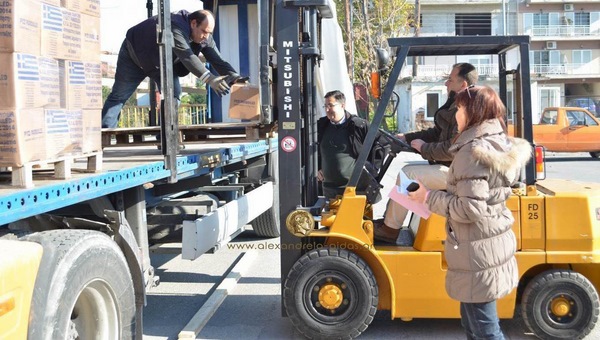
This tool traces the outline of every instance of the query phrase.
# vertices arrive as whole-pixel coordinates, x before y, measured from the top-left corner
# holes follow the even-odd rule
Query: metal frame
[[[321,18],[332,17],[332,11],[326,0],[295,1],[291,0],[275,0],[275,25],[277,65],[277,101],[275,112],[278,118],[279,153],[279,191],[286,194],[280,196],[280,211],[281,243],[286,245],[281,252],[281,276],[285,277],[301,253],[300,244],[305,241],[294,236],[284,229],[286,217],[299,206],[310,206],[316,203],[318,198],[318,183],[316,179],[318,150],[316,130],[316,100],[315,67],[320,57],[319,27]],[[295,143],[294,149],[281,146]]]
[[[506,82],[507,70],[505,69],[506,53],[515,48],[519,48],[520,66],[517,71],[523,84],[530,84],[529,55],[530,36],[459,36],[455,37],[427,37],[393,38],[388,39],[389,46],[396,49],[396,59],[383,93],[382,97],[377,106],[376,112],[371,124],[351,177],[348,186],[356,186],[379,127],[405,61],[407,56],[463,55],[499,55],[500,96],[506,102]],[[518,111],[518,120],[522,122],[522,131],[515,130],[517,136],[522,137],[532,143],[533,139],[531,109],[531,90],[529,86],[521,86],[522,99],[520,105],[523,109]],[[531,162],[526,165],[526,184],[532,186],[535,182],[535,163]]]

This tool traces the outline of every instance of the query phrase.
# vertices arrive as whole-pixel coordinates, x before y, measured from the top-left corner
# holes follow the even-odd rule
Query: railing
[[[600,73],[600,68],[590,68],[589,64],[581,64],[571,63],[569,64],[532,64],[531,73],[541,75],[563,74],[568,75],[585,75],[596,74]]]
[[[452,65],[437,65],[425,64],[423,65],[418,65],[417,74],[419,78],[444,78],[448,76],[451,70]],[[498,65],[494,64],[490,64],[488,65],[475,65],[479,75],[482,76],[493,77],[497,77],[498,73]],[[401,77],[408,77],[412,76],[412,65],[406,65],[402,70]]]
[[[544,75],[573,75],[600,74],[600,67],[591,66],[588,64],[570,63],[568,64],[531,64],[531,74]],[[447,77],[451,69],[452,65],[426,65],[419,65],[417,73],[419,80],[424,81],[435,81],[442,80]],[[494,78],[498,76],[498,65],[494,64],[486,65],[475,65],[480,76]],[[407,65],[402,70],[401,77],[412,77],[412,65]]]
[[[531,36],[542,36],[546,37],[553,36],[583,36],[600,35],[600,32],[591,32],[590,26],[586,25],[548,25],[544,26],[535,26],[531,28]]]
[[[121,128],[140,127],[145,127],[149,126],[149,116],[150,106],[124,106],[121,111],[121,115],[117,126]],[[178,116],[178,121],[180,125],[207,124],[207,108],[205,104],[193,105],[184,105],[179,105]]]

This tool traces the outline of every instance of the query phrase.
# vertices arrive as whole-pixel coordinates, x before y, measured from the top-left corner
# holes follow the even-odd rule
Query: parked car
[[[596,101],[592,98],[572,98],[574,99],[570,99],[567,103],[566,106],[573,107],[579,107],[584,108],[593,113],[596,117],[600,117],[600,100]]]

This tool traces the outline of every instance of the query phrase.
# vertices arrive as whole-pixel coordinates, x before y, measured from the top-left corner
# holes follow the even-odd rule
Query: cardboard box
[[[98,62],[100,61],[101,46],[100,37],[100,18],[84,14],[82,14],[81,17],[82,45],[81,58],[82,60]]]
[[[4,0],[0,2],[0,52],[6,53],[15,52],[19,52],[28,53],[36,55],[40,55],[41,29],[40,21],[41,13],[40,3],[36,0]]]
[[[45,110],[46,134],[45,138],[46,148],[46,159],[55,159],[64,156],[81,154],[81,148],[83,140],[83,129],[82,110],[51,109]]]
[[[229,110],[228,114],[230,118],[246,120],[250,120],[259,119],[260,115],[260,98],[258,86],[249,84],[234,84],[231,88]]]
[[[8,54],[0,53],[0,108],[17,108],[22,109],[26,108],[59,107],[60,103],[58,62],[52,59],[40,57],[34,55],[22,53],[12,53]]]
[[[101,109],[83,109],[83,131],[82,152],[87,153],[99,151],[102,151],[101,134]]]
[[[25,163],[44,159],[46,155],[45,150],[45,130],[44,109],[10,109],[8,110],[0,110],[0,166],[6,167],[21,166]]]
[[[62,95],[61,100],[61,106],[70,109],[93,109],[102,108],[102,85],[101,62],[92,62],[72,61],[68,60],[66,61],[59,61],[61,88]]]
[[[100,4],[100,0],[61,0],[61,5],[66,8],[70,10],[75,11],[96,17],[100,17],[101,9]]]

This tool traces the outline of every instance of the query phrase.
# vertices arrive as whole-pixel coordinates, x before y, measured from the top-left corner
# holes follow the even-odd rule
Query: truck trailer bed
[[[170,176],[170,170],[165,168],[164,158],[159,149],[154,146],[116,147],[105,149],[102,155],[102,170],[94,173],[73,171],[71,179],[54,179],[52,174],[42,170],[34,172],[33,181],[35,187],[28,189],[19,188],[11,186],[11,172],[5,172],[0,175],[0,225],[61,208],[83,201],[92,199],[133,187],[153,182],[165,182]],[[223,167],[237,163],[242,163],[248,159],[266,154],[277,147],[277,140],[272,138],[248,142],[235,142],[229,143],[218,141],[214,143],[186,144],[185,149],[180,151],[177,161],[177,176],[178,180],[204,175],[213,172],[217,177]],[[81,167],[85,168],[85,164],[75,164],[73,168]]]

